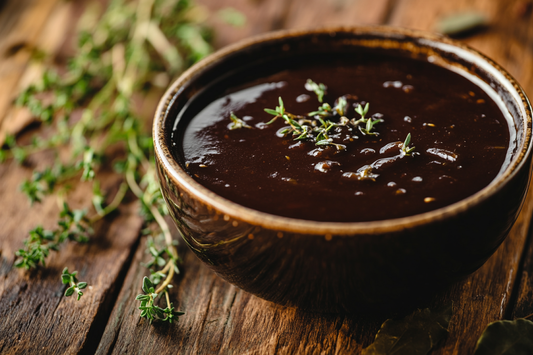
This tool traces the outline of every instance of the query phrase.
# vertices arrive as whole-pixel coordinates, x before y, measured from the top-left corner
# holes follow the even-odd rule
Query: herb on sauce
[[[406,138],[401,147],[401,153],[406,156],[411,156],[414,152],[415,147],[414,146],[409,148],[409,146],[411,142],[411,135],[409,132]]]
[[[253,128],[246,123],[246,122],[239,118],[232,112],[230,114],[230,118],[232,122],[228,127],[231,131],[232,130],[243,128]]]
[[[265,108],[264,111],[275,117],[265,124],[272,124],[279,117],[283,118],[289,126],[282,129],[277,132],[284,136],[289,135],[296,136],[293,140],[309,140],[314,141],[316,146],[333,146],[339,151],[347,149],[345,145],[333,141],[328,134],[333,128],[343,126],[350,126],[357,127],[363,135],[378,136],[378,132],[373,131],[375,125],[385,121],[380,118],[367,117],[369,110],[369,103],[367,102],[364,107],[359,103],[355,108],[355,112],[360,116],[359,120],[355,118],[349,119],[345,116],[348,107],[348,103],[345,96],[342,96],[337,99],[333,107],[328,103],[322,103],[327,88],[327,86],[321,83],[317,84],[309,78],[305,84],[305,88],[316,93],[318,100],[321,104],[316,111],[309,112],[306,116],[295,115],[286,111],[282,98],[278,97],[279,105],[274,109]],[[401,151],[403,155],[410,156],[415,148],[408,148],[411,137],[409,132],[406,140],[402,146]],[[230,117],[233,123],[228,127],[231,129],[241,128],[244,123],[231,112]],[[332,118],[339,115],[338,122],[334,122],[326,118]],[[374,180],[377,175],[372,174],[370,179]],[[364,179],[367,179],[367,174],[364,174]]]
[[[305,88],[309,91],[310,91],[314,92],[317,96],[319,102],[321,103],[323,102],[323,98],[326,93],[327,89],[327,86],[321,83],[318,84],[313,81],[310,79],[308,79],[305,85]]]

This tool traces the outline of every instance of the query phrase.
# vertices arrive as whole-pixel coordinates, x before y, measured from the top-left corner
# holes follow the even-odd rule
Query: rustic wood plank
[[[11,269],[13,254],[34,224],[40,222],[49,228],[53,225],[57,210],[56,201],[49,199],[32,211],[35,215],[27,217],[28,208],[24,197],[16,190],[20,181],[31,173],[31,169],[19,167],[12,162],[0,166],[0,195],[9,210],[0,215],[0,281],[0,353],[19,353],[38,350],[34,347],[41,344],[45,353],[61,353],[92,352],[99,337],[115,295],[114,285],[121,282],[132,249],[135,256],[114,306],[98,350],[99,354],[147,353],[220,354],[238,353],[255,354],[271,353],[350,354],[357,353],[371,342],[381,323],[387,317],[363,318],[352,316],[315,314],[278,306],[250,295],[221,280],[202,264],[183,246],[179,251],[184,257],[183,273],[177,279],[171,295],[178,309],[188,312],[174,325],[150,325],[144,320],[140,320],[135,297],[140,291],[140,282],[146,270],[138,264],[145,258],[143,239],[137,249],[135,244],[141,220],[135,214],[136,205],[129,205],[114,219],[102,224],[94,241],[85,246],[70,245],[52,258],[47,269],[29,273]],[[248,24],[242,29],[235,29],[212,18],[217,34],[217,47],[251,35],[283,27],[304,28],[326,24],[342,24],[377,23],[390,19],[393,24],[431,30],[436,17],[458,8],[486,10],[493,20],[490,29],[466,40],[472,45],[493,57],[511,72],[529,92],[533,92],[531,43],[530,16],[515,17],[517,0],[508,3],[503,0],[497,2],[456,0],[440,3],[418,0],[390,1],[376,0],[308,2],[297,0],[292,2],[259,0],[201,0],[213,12],[229,4],[248,14]],[[511,313],[523,317],[531,309],[532,299],[531,284],[533,247],[531,243],[522,268],[520,263],[533,208],[533,196],[531,190],[520,218],[508,238],[487,264],[469,278],[436,295],[427,304],[438,306],[453,300],[456,312],[451,324],[451,333],[442,346],[432,354],[456,354],[471,353],[480,331],[489,321],[502,318]],[[60,297],[64,289],[58,279],[63,265],[80,270],[80,278],[93,285],[80,302]],[[74,202],[76,207],[89,206],[86,196],[89,186],[78,186],[75,191]],[[518,285],[519,270],[523,270],[515,309],[509,301],[512,289]],[[51,157],[45,154],[29,162],[37,167]],[[110,176],[105,186],[112,193],[118,182]],[[76,322],[72,309],[81,312]]]
[[[282,307],[255,297],[223,281],[198,261],[195,255],[183,246],[179,249],[184,258],[181,275],[175,281],[171,296],[177,309],[187,312],[175,325],[157,324],[150,325],[145,319],[140,319],[135,296],[140,293],[141,279],[147,273],[140,263],[149,261],[143,249],[146,241],[142,240],[133,262],[105,331],[97,354],[118,354],[129,353],[146,354],[154,352],[166,353],[177,352],[181,354],[228,354],[232,353],[245,354],[293,354],[297,353],[316,354],[351,354],[362,349],[372,341],[384,318],[367,319],[338,315],[315,314],[292,308]]]
[[[196,2],[207,8],[207,13],[211,14],[208,21],[214,30],[215,37],[214,46],[219,48],[243,39],[269,31],[284,29],[304,29],[328,26],[352,26],[364,24],[379,24],[385,22],[394,0],[312,0],[307,2],[297,1],[269,0],[200,0]],[[241,27],[231,26],[223,22],[217,14],[220,10],[226,8],[237,9],[246,15],[247,20],[245,26]]]
[[[3,84],[0,88],[0,128],[12,103],[17,94],[16,88],[22,74],[31,57],[31,49],[35,47],[36,42],[44,25],[57,4],[58,0],[25,0],[21,1],[9,1],[0,16],[0,32],[0,80]],[[3,137],[0,137],[0,144],[3,144]]]
[[[36,50],[46,53],[58,53],[72,29],[73,23],[69,20],[76,8],[71,3],[65,2],[59,2],[54,7],[50,14],[49,19],[40,31],[35,43],[28,45],[19,51],[24,51],[31,56],[31,53]],[[0,119],[0,146],[4,142],[6,135],[15,135],[21,131],[34,121],[34,118],[27,108],[10,105],[5,111],[3,119]],[[17,95],[26,87],[40,79],[48,62],[29,60],[25,66],[19,66],[17,70],[21,71],[17,85],[13,89],[10,95]],[[3,60],[0,60],[0,66],[7,65]],[[5,90],[7,93],[7,87],[2,87],[0,90]],[[12,67],[10,70],[16,70]]]
[[[15,251],[20,248],[29,231],[39,224],[47,228],[54,228],[58,216],[59,206],[55,197],[46,198],[30,210],[29,202],[19,189],[20,183],[31,175],[34,169],[40,169],[51,164],[58,152],[46,151],[32,156],[22,165],[9,161],[0,165],[0,194],[4,208],[0,216],[0,327],[0,354],[34,353],[38,352],[63,354],[70,353],[94,353],[130,261],[139,236],[142,220],[138,214],[138,202],[128,202],[118,211],[96,225],[94,237],[89,244],[65,244],[59,253],[52,253],[47,262],[47,267],[31,271],[20,270],[13,267]],[[4,7],[5,11],[15,8],[21,11],[19,20],[13,22],[7,27],[0,20],[0,30],[9,32],[0,41],[4,46],[10,43],[21,43],[47,50],[53,54],[62,48],[63,43],[73,33],[69,30],[74,24],[84,2],[22,1],[13,0]],[[20,50],[20,57],[0,58],[2,79],[2,100],[9,96],[7,104],[16,93],[20,80],[26,82],[40,75],[41,67],[32,65],[28,66],[29,51]],[[79,302],[72,298],[62,297],[66,287],[61,283],[61,271],[66,265],[70,271],[78,270],[79,279],[88,282],[89,286]],[[68,201],[72,208],[86,208],[91,206],[92,187],[90,183],[77,183],[73,180],[73,188]],[[103,190],[113,197],[121,182],[115,173],[103,171],[101,182]],[[0,112],[11,124],[16,125],[29,116],[10,107],[10,116],[4,116],[5,110]],[[11,13],[1,13],[8,17]]]
[[[185,256],[184,270],[173,291],[173,298],[187,314],[180,319],[177,325],[167,328],[157,325],[150,326],[138,317],[139,312],[131,304],[139,289],[144,271],[135,268],[142,259],[142,251],[138,250],[131,269],[111,318],[114,323],[108,323],[98,354],[119,354],[127,352],[146,353],[153,351],[193,354],[209,353],[214,354],[244,353],[251,354],[276,353],[285,354],[306,353],[348,354],[357,353],[371,343],[381,323],[386,317],[363,318],[355,316],[311,314],[296,309],[284,308],[251,296],[220,280],[204,267],[186,250],[181,249]],[[432,354],[462,354],[471,352],[483,328],[491,321],[505,317],[508,312],[509,303],[527,234],[533,209],[533,192],[530,191],[520,217],[509,237],[490,260],[479,270],[468,278],[437,294],[431,300],[419,306],[440,306],[454,301],[455,314],[450,325],[450,334],[444,343]],[[506,2],[478,1],[474,3],[458,0],[441,3],[408,0],[393,2],[373,2],[377,7],[366,13],[359,8],[364,2],[353,2],[352,7],[342,8],[347,2],[339,1],[342,17],[336,17],[339,7],[332,7],[332,0],[313,5],[303,1],[294,1],[290,3],[282,23],[283,27],[306,28],[331,22],[337,24],[377,23],[390,19],[391,24],[431,30],[438,16],[462,9],[478,9],[495,16]],[[486,52],[504,65],[515,63],[509,55],[502,57],[494,43],[513,42],[512,53],[529,62],[532,53],[526,53],[526,41],[517,39],[524,31],[509,37],[509,32],[499,25],[468,40],[470,44]],[[531,84],[530,69],[517,66],[508,68],[527,88]],[[348,20],[357,13],[364,18],[355,17],[353,23]],[[217,2],[216,8],[224,6],[227,2]],[[145,344],[134,339],[147,339]]]
[[[285,16],[289,2],[282,0],[226,0],[222,1],[214,0],[197,0],[196,3],[205,7],[206,13],[210,14],[208,21],[209,25],[213,28],[214,36],[214,47],[219,48],[246,38],[251,36],[281,28],[281,24]],[[246,24],[242,27],[238,27],[232,26],[224,22],[218,14],[220,10],[229,8],[236,9],[246,15]]]
[[[518,284],[516,288],[516,304],[512,311],[512,319],[527,317],[531,320],[533,313],[533,242],[530,234],[529,238],[529,242],[524,254],[524,263],[518,277]]]

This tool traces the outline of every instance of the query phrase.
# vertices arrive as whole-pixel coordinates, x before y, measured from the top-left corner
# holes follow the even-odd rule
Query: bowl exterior
[[[171,215],[183,238],[193,252],[222,278],[250,293],[279,304],[326,312],[355,311],[395,304],[419,296],[464,277],[477,269],[490,257],[505,238],[516,219],[528,186],[529,170],[525,169],[514,176],[510,184],[489,199],[473,208],[440,221],[389,233],[344,235],[304,233],[297,233],[268,228],[232,217],[200,201],[184,186],[177,184],[158,163],[158,170],[162,190]]]
[[[179,101],[186,102],[218,72],[228,69],[224,60],[231,58],[230,64],[263,53],[267,57],[275,52],[269,45],[275,42],[285,51],[284,39],[303,48],[306,42],[320,44],[320,40],[309,40],[313,34],[305,33],[275,34],[227,49],[194,67],[182,76],[169,90],[158,107],[154,124],[154,140],[157,170],[162,192],[172,217],[183,238],[193,252],[222,278],[250,293],[279,304],[326,312],[356,311],[396,304],[449,284],[475,271],[491,256],[508,234],[520,211],[529,185],[531,166],[531,107],[522,90],[508,74],[488,59],[464,46],[427,34],[405,30],[372,28],[368,29],[316,31],[318,37],[332,34],[341,45],[373,45],[397,47],[398,43],[415,53],[423,41],[434,41],[433,50],[457,46],[465,55],[450,54],[447,59],[462,67],[470,66],[473,73],[484,75],[486,70],[494,71],[497,80],[505,81],[508,89],[517,94],[510,99],[516,107],[509,107],[519,134],[518,158],[498,181],[465,201],[422,215],[380,222],[341,224],[292,220],[251,211],[219,197],[196,183],[170,153],[167,142],[168,121],[174,118],[172,111]],[[482,65],[471,65],[470,55],[480,58]],[[385,42],[376,42],[372,36],[387,38]],[[418,44],[414,46],[412,38],[417,38]],[[192,84],[196,85],[197,89],[187,89]]]

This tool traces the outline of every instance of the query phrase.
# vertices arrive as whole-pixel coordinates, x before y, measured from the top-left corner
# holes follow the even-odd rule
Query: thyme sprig
[[[414,146],[410,147],[409,146],[411,142],[411,135],[409,132],[405,140],[402,144],[401,149],[401,154],[405,155],[406,156],[411,156],[413,153],[415,149],[415,147]]]
[[[66,184],[75,178],[93,185],[93,211],[71,210],[65,202],[56,228],[49,231],[40,226],[31,231],[24,248],[16,252],[18,259],[14,265],[28,269],[45,263],[50,251],[59,249],[61,244],[67,240],[86,241],[92,232],[92,225],[117,209],[129,191],[140,200],[141,212],[148,224],[154,222],[158,227],[151,228],[153,236],[161,233],[165,252],[159,256],[167,261],[161,269],[153,271],[152,275],[164,275],[156,294],[165,293],[167,299],[166,316],[161,318],[157,310],[157,319],[170,320],[176,315],[168,299],[168,287],[177,270],[179,259],[169,227],[164,217],[168,213],[156,179],[151,136],[139,112],[139,101],[147,92],[162,89],[186,67],[212,51],[209,42],[211,32],[204,26],[205,15],[189,0],[111,0],[105,12],[89,7],[80,21],[76,54],[69,61],[68,67],[61,74],[50,68],[46,70],[40,81],[24,90],[16,100],[17,104],[27,107],[36,118],[53,129],[53,134],[46,138],[36,135],[30,144],[20,145],[15,137],[9,136],[0,152],[0,161],[12,158],[21,163],[26,162],[28,157],[44,150],[61,151],[68,154],[58,154],[54,165],[34,173],[32,177],[23,183],[21,188],[32,204],[40,202],[47,196],[58,193]],[[113,166],[123,180],[117,192],[111,197],[101,190],[100,173],[104,165]],[[63,197],[68,200],[67,190],[61,190]]]
[[[327,90],[327,86],[322,83],[316,83],[312,80],[311,79],[307,79],[305,86],[306,90],[314,92],[317,96],[318,100],[321,104],[323,101],[324,95],[326,94]]]
[[[383,120],[379,118],[373,120],[372,117],[366,118],[365,117],[368,113],[369,107],[369,103],[366,103],[365,108],[359,103],[355,110],[361,117],[357,120],[353,119],[352,122],[353,125],[359,128],[360,131],[365,135],[378,135],[378,132],[373,132],[374,125],[378,123],[383,122]],[[364,129],[360,124],[364,124]]]
[[[347,126],[350,130],[357,127],[362,134],[367,135],[379,135],[374,130],[374,126],[379,123],[384,121],[380,118],[365,118],[369,110],[369,102],[364,107],[359,103],[355,108],[355,112],[359,114],[359,119],[354,118],[348,119],[345,115],[349,106],[346,97],[342,96],[337,99],[333,107],[328,103],[323,101],[327,88],[323,83],[316,83],[309,78],[305,85],[306,90],[315,92],[318,100],[321,104],[316,111],[309,112],[306,116],[301,116],[289,113],[286,109],[281,97],[278,98],[279,104],[275,109],[265,108],[265,112],[274,116],[267,124],[271,124],[281,117],[289,126],[279,131],[283,135],[291,135],[295,137],[294,140],[309,140],[314,141],[317,146],[334,146],[338,151],[346,149],[345,145],[333,141],[329,134],[335,127]]]
[[[232,122],[229,126],[229,129],[232,130],[243,128],[252,128],[251,126],[246,123],[246,122],[239,118],[232,112],[230,114],[230,118]]]
[[[81,243],[87,242],[92,231],[87,215],[87,211],[83,210],[71,210],[67,203],[63,203],[63,209],[59,215],[58,228],[51,230],[45,230],[42,226],[38,226],[29,232],[29,238],[24,241],[25,248],[19,250],[15,253],[18,258],[15,262],[16,267],[28,269],[34,268],[40,263],[45,267],[45,260],[51,251],[58,251],[61,244],[67,241],[73,241]]]
[[[166,285],[163,289],[160,287],[155,290],[155,286],[148,277],[144,277],[142,289],[145,294],[139,294],[135,299],[141,302],[141,306],[139,308],[141,311],[141,317],[147,318],[151,324],[155,320],[165,321],[172,323],[175,317],[178,317],[184,314],[184,312],[178,311],[174,311],[173,305],[170,301],[167,288],[171,285]],[[162,308],[156,305],[156,300],[160,295],[162,291],[165,295],[166,307]]]
[[[364,106],[360,103],[356,104],[354,109],[359,118],[354,117],[350,119],[346,116],[349,106],[346,95],[337,98],[333,107],[328,102],[322,102],[327,89],[326,85],[308,79],[305,85],[305,88],[316,93],[320,105],[316,111],[309,112],[306,116],[300,116],[287,112],[281,97],[278,98],[279,104],[275,109],[264,108],[265,112],[275,117],[265,124],[271,124],[281,117],[289,126],[280,129],[278,133],[282,135],[292,135],[296,141],[305,140],[314,141],[316,146],[322,147],[327,146],[331,146],[335,147],[337,151],[346,150],[346,145],[335,142],[332,137],[338,136],[339,129],[346,126],[350,132],[357,128],[363,135],[377,136],[379,133],[375,131],[375,125],[384,121],[379,113],[369,117],[368,116],[370,105],[367,101]],[[409,133],[402,145],[398,145],[401,156],[409,156],[413,155],[415,147],[409,147],[411,140],[411,134]],[[360,179],[373,180],[379,175],[372,173],[372,167],[368,166],[368,170],[365,166],[358,173]],[[350,140],[358,137],[353,135]],[[332,130],[336,133],[331,134]]]
[[[67,266],[65,267],[62,273],[61,278],[63,284],[68,284],[69,286],[65,292],[65,297],[69,297],[76,292],[77,296],[78,302],[83,294],[81,290],[87,288],[87,282],[78,282],[78,279],[76,278],[77,270],[69,274]]]

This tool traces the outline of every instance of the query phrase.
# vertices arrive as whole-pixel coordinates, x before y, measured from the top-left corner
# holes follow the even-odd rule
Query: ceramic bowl
[[[183,238],[193,252],[222,278],[250,293],[278,304],[322,311],[355,311],[374,308],[403,301],[438,286],[447,285],[475,271],[491,256],[505,238],[516,219],[523,203],[529,182],[531,161],[531,107],[522,89],[508,73],[490,59],[461,43],[436,35],[412,30],[381,27],[358,27],[319,30],[278,32],[247,40],[219,51],[193,66],[174,82],[163,97],[157,109],[153,129],[156,162],[162,190],[172,217]],[[454,204],[430,212],[403,218],[369,222],[341,223],[306,221],[271,215],[244,207],[221,197],[199,184],[186,173],[184,162],[175,158],[170,149],[170,134],[176,121],[195,95],[228,73],[242,67],[255,68],[296,55],[356,51],[366,47],[377,48],[429,59],[436,65],[450,68],[493,90],[500,98],[513,118],[516,131],[516,153],[510,165],[488,186],[471,196]]]

